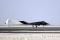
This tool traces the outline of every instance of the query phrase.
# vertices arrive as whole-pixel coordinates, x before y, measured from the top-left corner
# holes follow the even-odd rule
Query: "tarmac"
[[[0,26],[0,33],[60,33],[60,26],[39,26],[36,28],[37,27],[33,27],[30,25],[21,25],[23,26],[19,25],[20,26],[16,25],[9,25],[11,26],[6,26],[4,27]]]

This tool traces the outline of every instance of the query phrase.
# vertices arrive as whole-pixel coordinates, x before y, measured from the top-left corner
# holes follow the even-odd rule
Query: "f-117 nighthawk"
[[[50,24],[44,21],[35,22],[29,23],[25,21],[18,21],[26,25],[35,25],[37,29],[37,26],[44,25],[42,26],[47,25],[48,25]]]

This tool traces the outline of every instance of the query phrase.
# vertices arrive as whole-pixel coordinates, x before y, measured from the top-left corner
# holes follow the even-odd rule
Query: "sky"
[[[0,0],[0,24],[4,24],[4,23],[7,19],[8,18],[13,19],[17,19],[19,22],[19,20],[23,20],[29,22],[41,21],[45,21],[51,24],[52,25],[60,25],[60,0]]]

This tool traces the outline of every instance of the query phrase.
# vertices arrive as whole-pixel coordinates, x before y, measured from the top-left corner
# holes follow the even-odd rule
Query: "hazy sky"
[[[4,23],[5,22],[7,18],[20,20],[24,20],[29,22],[36,21],[46,21],[53,25],[60,25],[60,0],[0,0],[0,23]]]

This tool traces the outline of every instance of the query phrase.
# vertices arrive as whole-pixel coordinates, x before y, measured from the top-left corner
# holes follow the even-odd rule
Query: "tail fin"
[[[27,22],[23,21],[18,21],[24,24],[29,24]]]

